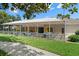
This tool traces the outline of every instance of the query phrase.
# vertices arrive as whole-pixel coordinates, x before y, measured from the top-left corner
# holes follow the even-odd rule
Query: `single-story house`
[[[53,18],[46,18],[42,19],[38,19],[24,20],[11,22],[7,23],[3,23],[1,26],[2,29],[0,29],[1,32],[11,34],[24,35],[28,36],[27,35],[29,36],[42,37],[50,38],[61,39],[66,40],[68,36],[75,33],[75,31],[79,30],[79,20],[74,20],[64,19],[64,20]]]

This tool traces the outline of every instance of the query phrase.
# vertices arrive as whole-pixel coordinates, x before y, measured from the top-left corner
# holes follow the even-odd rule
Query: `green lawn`
[[[79,56],[79,44],[71,43],[66,42],[62,41],[53,40],[49,40],[42,38],[29,37],[25,36],[15,36],[3,34],[0,34],[0,41],[6,41],[19,42],[21,43],[30,45],[36,47],[49,51],[60,55],[69,56]]]

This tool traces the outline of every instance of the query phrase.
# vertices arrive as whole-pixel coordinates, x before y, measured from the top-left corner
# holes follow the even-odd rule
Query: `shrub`
[[[72,35],[68,37],[69,39],[69,41],[74,42],[78,42],[79,40],[79,35]]]
[[[79,35],[79,30],[78,30],[74,33],[77,35]]]
[[[7,53],[5,51],[1,50],[0,51],[0,56],[7,56]]]

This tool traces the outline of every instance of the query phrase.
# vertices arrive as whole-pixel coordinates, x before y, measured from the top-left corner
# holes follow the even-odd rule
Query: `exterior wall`
[[[64,26],[60,24],[61,25],[56,24],[58,25],[50,25],[50,28],[53,30],[51,32],[55,34],[55,33],[58,34],[62,34],[62,28],[64,28]],[[44,26],[44,32],[49,32],[49,26]]]
[[[54,25],[53,29],[54,27],[54,33],[61,34],[62,34],[62,28],[65,26],[61,25]]]
[[[54,25],[53,29],[54,27],[54,34],[57,34],[53,36],[55,37],[53,38],[57,39],[64,40],[64,33],[62,33],[62,28],[64,28],[64,25]],[[65,31],[64,30],[64,32],[65,32]]]
[[[29,31],[32,32],[36,32],[35,27],[29,27]]]
[[[16,31],[20,31],[20,26],[16,26]]]
[[[24,29],[27,33],[27,27],[25,25]]]
[[[16,31],[20,31],[20,26],[19,25],[15,25],[15,29]],[[21,30],[22,28],[22,31],[26,31],[27,33],[27,27],[26,26],[22,26]]]
[[[70,34],[71,35],[75,33],[75,31],[79,30],[79,25],[75,24],[77,25],[74,24],[72,25],[66,25],[66,30],[65,28],[66,32],[66,33],[65,37],[67,38]],[[53,28],[53,32],[51,33],[56,34],[62,34],[62,28],[64,28],[64,25],[59,24],[53,25],[53,24],[49,27]],[[35,27],[29,27],[29,31],[37,32],[37,28]],[[44,28],[44,32],[49,32],[48,26],[49,28],[48,24],[47,26],[43,26]],[[19,29],[19,26],[16,26],[16,31],[19,31],[20,27]],[[24,26],[24,31],[28,32],[27,31],[27,28],[28,27]],[[64,33],[63,32],[63,34],[64,34]]]
[[[75,31],[79,30],[79,25],[75,24],[77,25],[73,24],[75,25],[66,25],[66,37],[68,37],[70,35],[75,34]]]
[[[49,35],[50,35],[50,38],[52,38],[52,39],[55,38],[55,39],[61,39],[62,37],[61,37],[62,35],[59,34],[62,34],[62,29],[64,26],[60,24],[52,24],[50,25],[50,28],[52,28],[53,29],[53,31],[51,31],[51,34],[48,33],[46,33],[47,34],[41,33],[42,34],[38,33],[38,35],[37,35],[37,33],[32,33],[32,32],[37,32],[37,27],[36,26],[29,26],[29,32],[31,32],[31,33],[28,33],[28,26],[21,26],[21,31],[20,31],[20,26],[19,25],[15,25],[15,31],[13,32],[14,34],[19,35],[19,33],[24,35],[30,35],[30,36],[38,36],[38,37],[44,37],[44,35],[47,35],[45,36],[46,38],[49,38]],[[44,32],[49,32],[49,25],[48,24],[46,25],[43,24],[42,26],[38,26],[38,27],[44,27]],[[21,32],[22,32],[22,33]],[[26,32],[26,33],[25,33]],[[63,33],[64,34],[64,33]]]
[[[55,24],[53,25],[54,24],[50,25],[51,30],[52,28],[53,30],[54,31],[50,31],[51,33],[50,38],[58,39],[63,40],[64,38],[64,33],[62,33],[62,28],[64,28],[64,25],[62,24],[63,25],[59,24]],[[44,28],[44,32],[49,32],[49,28],[49,26],[45,26]],[[47,38],[49,36],[48,34]]]
[[[49,32],[48,26],[45,26],[44,28],[44,32]]]
[[[60,24],[58,25],[59,24],[53,25],[49,26],[54,30],[53,31],[52,33],[56,34],[54,33],[58,34],[62,34],[62,29],[64,26]],[[35,27],[33,27],[29,26],[29,32],[30,31],[37,32],[37,28]],[[43,26],[44,28],[44,32],[49,32],[49,28],[48,24],[47,26]],[[16,31],[19,31],[20,30],[20,26],[16,26]],[[25,29],[23,30],[27,32],[27,29],[28,27],[25,26],[21,28]],[[40,25],[39,27],[41,27]]]

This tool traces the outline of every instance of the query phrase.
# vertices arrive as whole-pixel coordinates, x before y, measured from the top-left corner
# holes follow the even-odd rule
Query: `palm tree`
[[[63,19],[62,18],[62,14],[57,14],[57,18]]]
[[[69,9],[69,11],[71,14],[76,13],[78,12],[78,8],[74,7],[75,8]]]
[[[62,7],[64,9],[63,14],[64,16],[65,10],[67,10],[67,9],[74,9],[74,8],[77,9],[75,6],[77,5],[77,3],[62,3]],[[75,7],[73,8],[73,7]]]
[[[70,15],[68,14],[64,15],[60,14],[57,14],[57,18],[59,18],[63,20],[65,18],[66,18],[70,19]]]
[[[62,21],[65,17],[66,18],[70,19],[70,15],[78,12],[78,8],[76,7],[77,3],[62,3],[62,7],[63,11],[62,16]],[[71,13],[69,14],[66,13],[65,15],[65,10],[67,10]],[[57,16],[58,18],[58,15]],[[60,16],[59,15],[59,17],[60,17]]]
[[[70,19],[70,14],[66,14],[64,18],[66,18]]]
[[[65,10],[67,10],[70,5],[71,4],[66,3],[62,3],[62,7],[63,11],[62,16],[63,14],[62,21],[65,16]]]

